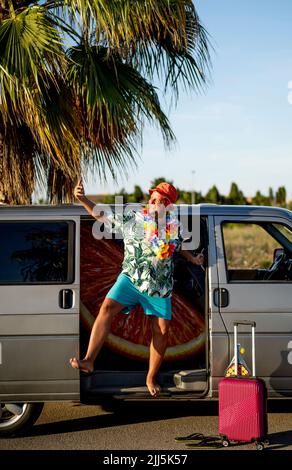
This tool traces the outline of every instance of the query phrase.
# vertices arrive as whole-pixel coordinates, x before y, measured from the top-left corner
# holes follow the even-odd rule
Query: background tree
[[[252,199],[252,204],[255,205],[264,205],[268,206],[271,205],[270,202],[270,197],[264,195],[258,190],[255,195]]]
[[[286,190],[284,186],[280,186],[282,187],[279,187],[276,193],[276,204],[281,207],[285,207],[286,205]]]
[[[207,202],[218,204],[221,203],[222,198],[220,194],[218,189],[217,189],[216,185],[213,185],[210,190],[209,190],[205,196],[206,203]]]
[[[135,185],[134,187],[134,191],[133,196],[134,202],[138,202],[139,203],[143,201],[145,197],[143,192],[140,186],[139,185]]]
[[[106,194],[103,199],[103,203],[108,204],[114,204],[115,202],[115,195],[113,194]]]
[[[252,199],[252,204],[255,205],[262,205],[264,197],[259,190],[257,190],[255,195]]]
[[[273,199],[274,192],[272,188],[269,188],[267,197],[258,190],[254,197],[246,197],[238,188],[237,183],[232,183],[230,191],[227,196],[220,194],[216,186],[214,185],[208,190],[204,198],[201,192],[195,192],[196,203],[202,203],[207,202],[219,204],[248,204],[269,206],[274,204]],[[133,193],[127,193],[123,187],[118,194],[92,195],[92,199],[98,202],[111,203],[115,203],[115,195],[123,195],[126,202],[147,202],[149,195],[147,191],[144,195],[140,186],[136,185],[135,184]],[[178,204],[184,203],[187,204],[191,204],[192,198],[192,192],[177,187],[179,194]],[[282,204],[282,207],[292,208],[292,200],[287,202],[286,201],[286,191],[285,187],[280,187],[277,192],[278,196],[278,204]],[[149,186],[150,187],[154,187],[161,182],[167,180],[164,177],[160,177],[153,180]],[[44,203],[47,201],[40,199],[37,203]],[[172,181],[168,181],[172,184],[176,184]]]
[[[179,198],[177,202],[178,204],[182,203],[191,204],[191,192],[180,189],[179,192]]]
[[[150,184],[150,188],[154,188],[160,184],[160,183],[165,182],[169,183],[170,184],[174,184],[173,181],[174,180],[169,180],[164,177],[158,177],[153,180],[152,180]]]
[[[268,191],[269,196],[268,196],[270,201],[270,205],[274,205],[275,201],[274,192],[272,187],[269,187],[269,193]]]
[[[109,172],[116,179],[117,172],[127,173],[129,168],[136,164],[137,149],[145,122],[159,126],[166,146],[170,146],[175,139],[168,120],[161,107],[153,82],[158,76],[164,92],[171,91],[172,98],[177,102],[180,86],[196,91],[206,84],[210,63],[208,38],[191,0],[124,0],[118,2],[114,0],[0,0],[0,191],[2,198],[12,203],[29,203],[36,184],[42,189],[46,188],[48,200],[52,202],[73,201],[73,188],[79,175],[91,171],[97,172],[99,179],[105,181]]]
[[[129,201],[129,195],[126,191],[125,188],[123,188],[117,193],[116,194],[116,195],[121,196],[122,196],[123,200],[122,198],[123,203],[128,203]]]
[[[240,190],[235,182],[232,182],[229,194],[227,198],[229,204],[235,204],[239,205],[242,204],[246,204],[246,200],[244,196],[242,191]]]

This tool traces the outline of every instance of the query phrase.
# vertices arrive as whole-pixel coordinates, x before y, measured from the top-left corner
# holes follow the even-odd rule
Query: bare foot
[[[161,391],[161,388],[155,380],[151,379],[147,379],[146,384],[148,388],[151,395],[155,397],[157,397]]]
[[[84,360],[78,360],[78,359],[74,357],[75,358],[71,358],[69,362],[73,368],[79,369],[84,372],[91,374],[92,373],[94,369],[93,365],[90,361]]]

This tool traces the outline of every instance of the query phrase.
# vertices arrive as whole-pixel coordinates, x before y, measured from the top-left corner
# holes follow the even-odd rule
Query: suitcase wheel
[[[223,447],[228,447],[230,444],[229,440],[225,439],[223,439],[222,442]]]
[[[264,450],[264,443],[262,442],[256,442],[256,449],[260,451]]]

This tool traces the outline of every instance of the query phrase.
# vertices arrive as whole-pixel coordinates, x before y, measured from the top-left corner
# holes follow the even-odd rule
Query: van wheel
[[[23,433],[29,428],[33,425],[40,415],[43,409],[44,403],[0,403],[0,437],[4,437],[18,435]]]

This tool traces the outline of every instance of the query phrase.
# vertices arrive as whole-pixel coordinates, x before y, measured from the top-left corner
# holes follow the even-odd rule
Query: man
[[[176,188],[167,182],[160,183],[157,187],[149,190],[150,198],[146,207],[136,212],[131,210],[122,214],[106,214],[96,211],[95,204],[86,197],[80,179],[73,193],[90,214],[103,223],[109,231],[121,231],[124,241],[124,259],[121,272],[116,281],[107,294],[101,306],[93,326],[86,355],[83,360],[71,357],[70,362],[72,366],[88,373],[92,373],[94,366],[94,361],[109,333],[113,317],[119,312],[129,313],[136,304],[140,303],[146,315],[149,315],[151,321],[152,337],[150,348],[149,368],[146,380],[146,384],[151,395],[155,397],[159,395],[161,388],[156,380],[156,375],[163,360],[166,349],[169,326],[171,318],[171,300],[173,284],[173,253],[180,250],[183,241],[181,225],[175,215],[173,205],[179,197]],[[204,258],[202,254],[194,256],[188,251],[181,249],[181,254],[189,261],[195,264],[203,264]]]

